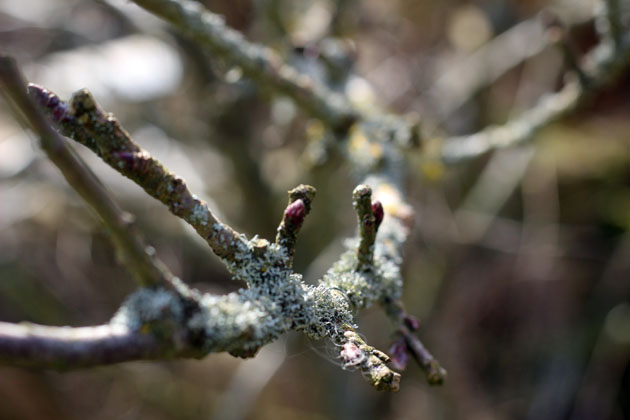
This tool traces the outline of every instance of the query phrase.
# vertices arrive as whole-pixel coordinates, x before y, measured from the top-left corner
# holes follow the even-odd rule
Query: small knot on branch
[[[97,103],[92,95],[89,90],[85,89],[81,89],[73,94],[70,100],[70,110],[72,115],[74,115],[81,124],[85,124],[90,117],[90,114],[94,112],[97,108]]]

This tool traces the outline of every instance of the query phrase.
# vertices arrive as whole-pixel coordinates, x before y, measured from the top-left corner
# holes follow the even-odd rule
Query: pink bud
[[[363,352],[355,343],[351,342],[346,342],[342,347],[340,354],[341,358],[343,362],[343,367],[346,368],[356,366],[360,364],[365,360],[365,356]]]
[[[304,203],[302,199],[298,199],[292,203],[286,208],[285,213],[285,219],[289,222],[295,225],[299,225],[303,222],[306,212],[306,208]]]
[[[60,122],[68,117],[68,107],[66,103],[60,100],[56,94],[40,86],[31,83],[28,87],[28,92],[31,97],[37,100],[40,105],[49,108],[53,118],[56,122]]]
[[[377,230],[380,225],[384,217],[384,210],[382,205],[380,201],[377,200],[372,203],[372,211],[375,218],[375,223]]]
[[[409,360],[409,356],[406,343],[404,337],[399,337],[391,346],[389,350],[391,357],[392,363],[392,367],[397,370],[404,370]]]

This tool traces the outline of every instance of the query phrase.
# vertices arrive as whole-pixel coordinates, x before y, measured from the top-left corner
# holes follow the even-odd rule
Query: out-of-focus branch
[[[63,370],[105,365],[134,360],[161,359],[177,357],[193,357],[199,355],[194,350],[187,347],[178,348],[176,344],[157,337],[151,334],[134,331],[124,325],[107,324],[98,326],[73,328],[69,327],[53,327],[24,323],[16,324],[0,322],[0,363],[33,367],[41,367]]]
[[[427,104],[428,112],[435,113],[434,117],[439,121],[444,121],[455,111],[467,101],[480,91],[495,82],[502,76],[522,63],[539,54],[552,45],[554,40],[547,35],[545,26],[540,16],[535,16],[513,26],[489,41],[473,53],[450,64],[431,85],[428,91],[423,95]],[[572,26],[593,18],[593,13],[581,14],[565,24]]]
[[[357,117],[356,112],[350,105],[346,98],[298,71],[282,61],[278,55],[268,48],[251,43],[244,39],[242,35],[226,26],[221,16],[211,13],[200,4],[191,0],[133,0],[136,4],[167,21],[194,39],[201,45],[230,63],[241,68],[244,74],[256,81],[262,87],[266,87],[277,93],[289,96],[302,108],[311,115],[322,120],[335,131],[345,131]]]
[[[491,126],[479,132],[469,135],[448,138],[443,142],[440,158],[447,163],[452,164],[475,158],[491,150],[501,148],[513,146],[528,140],[540,129],[569,113],[576,108],[583,95],[583,88],[577,83],[569,83],[560,92],[543,97],[533,108],[501,126]]]
[[[443,121],[479,91],[493,83],[501,76],[524,61],[540,53],[550,44],[540,20],[535,18],[518,23],[493,39],[469,56],[450,66],[431,86],[426,95],[426,101],[431,104],[438,120]]]
[[[111,114],[107,114],[98,106],[90,93],[85,89],[76,92],[69,103],[64,102],[53,93],[39,86],[30,84],[29,93],[49,116],[61,133],[88,147],[110,166],[139,185],[151,196],[165,204],[172,213],[189,223],[210,246],[217,255],[232,261],[239,247],[244,245],[245,240],[229,226],[219,221],[213,214],[205,203],[190,192],[184,180],[171,172],[145,150],[136,144]]]
[[[411,355],[425,372],[429,385],[442,385],[447,377],[447,372],[426,348],[414,332],[419,329],[419,322],[413,317],[407,314],[401,301],[389,300],[385,304],[385,309],[389,317],[397,326],[396,334],[398,335],[398,339],[394,342],[390,350],[393,360],[393,365],[398,369],[404,369],[407,363],[408,355]]]
[[[601,8],[602,6],[601,14],[602,18],[599,23],[601,34],[606,37],[612,42],[614,47],[617,48],[622,44],[624,33],[624,29],[622,23],[622,15],[624,11],[620,0],[606,0],[601,2]]]
[[[456,163],[477,157],[490,150],[505,147],[513,146],[528,140],[540,129],[573,111],[587,100],[593,93],[612,82],[623,69],[627,68],[630,63],[630,38],[626,36],[621,38],[616,48],[612,48],[608,43],[602,42],[585,56],[582,61],[582,69],[589,81],[586,85],[577,80],[569,81],[559,92],[544,96],[534,107],[502,125],[489,127],[477,133],[465,136],[451,137],[444,140],[440,153],[440,158],[447,163]]]
[[[51,128],[46,119],[27,95],[26,85],[13,59],[8,57],[0,56],[0,79],[2,90],[14,107],[17,113],[22,115],[40,138],[41,146],[51,160],[60,170],[69,183],[98,215],[110,234],[120,259],[140,284],[145,285],[168,284],[173,276],[144,244],[133,226],[132,216],[120,209],[97,178],[67,146],[62,138]]]

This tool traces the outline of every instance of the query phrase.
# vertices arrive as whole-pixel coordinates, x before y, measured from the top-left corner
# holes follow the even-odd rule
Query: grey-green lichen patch
[[[195,199],[191,213],[189,217],[189,221],[193,226],[200,225],[204,227],[208,225],[210,218],[209,212],[207,206],[203,203],[197,200],[197,196],[193,195],[193,199]]]
[[[395,378],[378,352],[361,341],[348,344],[348,329],[355,329],[354,312],[387,297],[393,299],[399,298],[402,282],[398,266],[400,259],[400,249],[406,233],[394,218],[384,222],[377,241],[373,246],[374,262],[358,271],[357,249],[358,238],[346,241],[348,249],[326,274],[319,285],[305,285],[301,275],[293,272],[287,249],[279,244],[273,244],[255,235],[250,241],[244,236],[222,236],[226,226],[214,221],[210,228],[219,241],[231,241],[227,246],[233,250],[231,257],[223,259],[234,278],[245,281],[249,287],[223,296],[206,294],[202,295],[175,279],[173,291],[161,289],[143,289],[130,296],[111,322],[135,329],[184,339],[204,353],[224,351],[243,357],[253,356],[257,349],[290,330],[298,330],[315,339],[328,338],[345,350],[345,367],[357,366],[378,387],[387,387]],[[202,223],[203,211],[196,215],[192,213],[197,223]],[[361,350],[357,358],[350,357],[353,350]]]
[[[353,303],[342,289],[335,287],[330,287],[323,284],[316,286],[311,286],[306,289],[306,299],[309,304],[308,316],[303,316],[303,327],[299,327],[311,338],[318,339],[329,337],[335,342],[339,342],[345,330],[345,326],[354,326],[353,311]]]
[[[366,308],[385,297],[396,299],[400,297],[402,286],[402,279],[399,267],[395,258],[389,258],[382,245],[376,244],[375,249],[374,265],[368,270],[356,271],[358,261],[354,247],[350,250],[343,253],[341,257],[324,276],[321,284],[330,288],[338,288],[344,291],[348,298],[357,309]]]
[[[170,323],[179,323],[183,322],[184,316],[184,307],[181,298],[171,291],[160,288],[144,288],[138,290],[128,297],[114,316],[111,321],[112,324],[120,324],[128,326],[132,330],[139,330],[145,325],[167,321]]]

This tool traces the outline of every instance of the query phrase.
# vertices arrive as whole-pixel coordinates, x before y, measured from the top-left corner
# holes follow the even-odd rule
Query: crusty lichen
[[[302,331],[313,339],[328,338],[342,349],[343,367],[357,366],[375,387],[382,389],[397,390],[397,375],[386,367],[387,356],[369,346],[354,332],[356,311],[386,299],[398,299],[401,293],[402,281],[399,268],[401,246],[407,231],[395,218],[385,218],[380,228],[379,239],[372,244],[373,258],[359,266],[357,249],[359,238],[346,241],[347,250],[316,285],[305,285],[301,275],[293,272],[288,248],[281,243],[271,243],[256,236],[249,240],[244,237],[219,237],[218,241],[231,241],[223,245],[233,250],[232,256],[224,261],[234,278],[245,282],[248,288],[222,296],[200,294],[176,279],[173,290],[155,289],[142,289],[129,297],[111,322],[123,324],[132,329],[184,337],[196,348],[205,353],[223,351],[242,357],[251,357],[262,346],[290,330]],[[210,227],[217,235],[226,227],[216,221]],[[302,186],[312,196],[290,197],[293,201],[313,198],[314,192]],[[354,349],[358,358],[351,357]],[[368,200],[367,209],[372,211]]]

